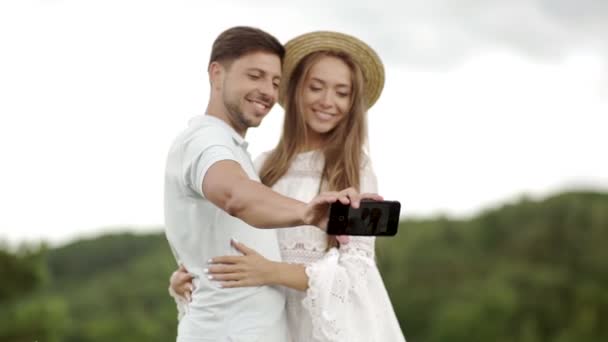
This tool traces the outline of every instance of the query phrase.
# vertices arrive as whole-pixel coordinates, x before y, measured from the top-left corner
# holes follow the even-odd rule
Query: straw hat
[[[341,33],[328,31],[317,31],[301,35],[292,39],[285,44],[286,53],[284,59],[282,73],[282,80],[279,91],[279,103],[284,106],[287,87],[295,67],[299,64],[302,59],[313,52],[324,51],[328,51],[343,52],[349,55],[358,65],[361,69],[364,78],[365,94],[369,109],[373,106],[378,99],[383,89],[385,78],[383,64],[376,52],[364,42],[352,36]]]

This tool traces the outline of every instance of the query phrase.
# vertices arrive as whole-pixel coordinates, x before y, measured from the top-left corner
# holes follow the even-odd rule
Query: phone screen
[[[335,235],[354,235],[377,236],[391,236],[396,234],[399,222],[400,203],[396,201],[373,201],[363,200],[359,208],[355,209],[348,205],[344,205],[338,202],[331,205],[330,214],[327,233]]]

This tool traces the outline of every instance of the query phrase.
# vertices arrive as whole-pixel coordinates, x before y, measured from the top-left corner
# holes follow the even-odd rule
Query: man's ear
[[[209,66],[208,70],[210,83],[212,88],[216,90],[220,89],[223,82],[223,79],[225,75],[225,70],[221,63],[214,61]]]

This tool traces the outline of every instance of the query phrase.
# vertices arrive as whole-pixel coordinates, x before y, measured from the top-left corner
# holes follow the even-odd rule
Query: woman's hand
[[[171,294],[171,290],[175,295],[185,298],[189,302],[191,302],[191,295],[194,289],[194,286],[192,282],[193,277],[188,271],[183,264],[180,264],[179,268],[173,272],[170,278],[170,284],[169,289]]]
[[[276,263],[265,258],[254,250],[241,243],[238,242],[233,239],[230,244],[243,254],[243,256],[222,256],[211,259],[209,268],[205,270],[209,275],[209,280],[218,281],[220,286],[224,288],[246,287],[266,285],[272,285],[275,281],[274,277],[276,274]]]

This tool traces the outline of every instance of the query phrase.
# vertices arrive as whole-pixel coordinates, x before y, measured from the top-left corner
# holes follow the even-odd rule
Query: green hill
[[[408,220],[401,223],[399,234],[394,238],[380,238],[377,245],[378,262],[406,337],[411,341],[608,341],[608,328],[601,324],[608,321],[608,253],[604,246],[608,240],[608,193],[571,192],[536,201],[525,199],[486,211],[469,220],[454,220],[447,218]],[[16,253],[0,248],[0,341],[166,341],[176,339],[176,307],[167,293],[168,278],[176,265],[160,227],[159,233],[146,235],[114,234],[87,240],[80,240],[58,248],[30,247]]]

